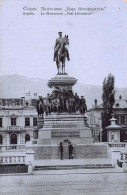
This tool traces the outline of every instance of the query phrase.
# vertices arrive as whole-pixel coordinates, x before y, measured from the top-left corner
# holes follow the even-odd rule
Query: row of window
[[[116,120],[117,118],[116,124],[125,124],[126,122],[126,115],[115,115]],[[90,122],[90,124],[96,124],[95,117],[96,116],[90,116],[90,120],[89,118]],[[99,125],[99,122],[98,123]]]
[[[11,126],[16,126],[17,124],[17,118],[11,118]],[[30,126],[30,118],[25,118],[25,124],[26,128],[28,126]],[[34,117],[33,120],[33,126],[37,126],[37,117]],[[0,127],[4,126],[3,125],[2,122],[2,118],[0,118]]]
[[[117,118],[116,124],[125,124],[126,123],[125,116],[126,115],[120,115],[122,116],[118,115],[115,115],[116,120]]]
[[[18,138],[17,134],[14,133],[10,135],[10,144],[17,144]],[[25,136],[25,143],[28,141],[30,141],[30,136],[31,135],[27,134]],[[3,137],[0,133],[0,144],[3,144]]]

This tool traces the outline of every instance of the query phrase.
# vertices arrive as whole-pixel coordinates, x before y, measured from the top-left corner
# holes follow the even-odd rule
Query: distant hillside
[[[36,78],[28,78],[23,76],[17,75],[11,75],[7,76],[4,76],[0,77],[0,98],[19,98],[25,96],[25,93],[30,91],[33,97],[33,93],[36,93],[40,95],[45,96],[49,93],[51,92],[51,90],[47,85],[48,80]],[[101,98],[102,92],[102,87],[100,86],[92,85],[88,85],[81,83],[77,83],[73,88],[74,92],[77,92],[79,96],[83,95],[85,97],[87,104],[88,108],[91,108],[94,103],[94,99],[97,99],[99,104],[102,102]],[[118,98],[120,94],[122,95],[123,99],[127,99],[127,88],[117,88],[116,91],[116,99]]]

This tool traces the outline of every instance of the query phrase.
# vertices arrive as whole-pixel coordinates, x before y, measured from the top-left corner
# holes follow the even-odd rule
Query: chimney
[[[121,94],[119,97],[120,101],[122,98]]]
[[[96,99],[94,100],[95,104],[95,109],[97,106],[97,100]]]
[[[25,106],[25,97],[21,97],[22,99],[22,105]]]

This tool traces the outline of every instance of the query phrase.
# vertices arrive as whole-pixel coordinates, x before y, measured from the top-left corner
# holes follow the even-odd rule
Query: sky
[[[53,56],[55,40],[58,36],[58,32],[60,31],[69,36],[69,45],[70,61],[66,63],[66,72],[71,76],[75,77],[80,82],[87,84],[102,85],[104,78],[108,76],[111,72],[115,77],[115,87],[127,87],[127,8],[127,0],[60,0],[1,0],[0,5],[0,76],[13,74],[17,74],[33,78],[38,78],[49,79],[53,77],[57,74],[57,70],[55,62],[53,62]],[[72,8],[79,12],[81,8],[102,8],[102,10],[94,11],[83,11],[92,14],[88,15],[41,15],[41,7],[50,8],[62,8],[64,14],[68,13],[65,10],[69,7],[71,13],[75,13],[75,11],[72,12]],[[31,12],[29,8],[37,9],[33,11],[34,15],[24,15],[22,14]],[[49,11],[45,11],[46,14]],[[55,12],[54,10],[49,12]]]

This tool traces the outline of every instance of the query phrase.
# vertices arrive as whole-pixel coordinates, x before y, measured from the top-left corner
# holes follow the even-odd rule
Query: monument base
[[[60,114],[52,113],[45,118],[43,128],[39,129],[38,136],[38,144],[41,145],[47,145],[60,144],[60,142],[66,142],[74,144],[86,144],[93,143],[92,132],[90,128],[88,127],[87,122],[87,118],[79,114]]]
[[[52,87],[57,88],[62,88],[60,89],[64,88],[68,88],[66,89],[70,90],[68,89],[72,90],[72,86],[76,84],[77,81],[78,80],[73,77],[71,77],[67,74],[58,74],[53,78],[52,78],[48,81],[48,85],[51,89]]]
[[[73,145],[73,159],[89,159],[104,158],[108,158],[108,149],[106,144],[97,144],[93,143],[95,144],[81,144]],[[59,145],[35,145],[31,146],[35,153],[34,154],[34,159],[36,160],[53,159],[60,159],[60,150]],[[69,159],[68,146],[67,144],[63,144],[63,160],[65,159]]]

